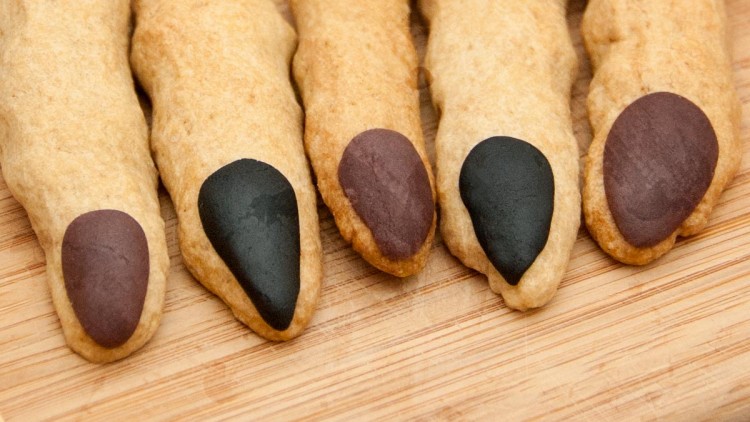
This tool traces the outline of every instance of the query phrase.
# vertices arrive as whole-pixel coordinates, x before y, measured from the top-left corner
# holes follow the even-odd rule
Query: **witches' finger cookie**
[[[565,271],[580,223],[580,196],[578,188],[578,154],[569,107],[570,93],[577,67],[575,54],[567,31],[565,1],[425,0],[419,4],[430,25],[426,65],[432,78],[431,93],[441,116],[436,140],[438,197],[441,209],[441,228],[444,240],[452,253],[468,266],[487,275],[493,291],[502,295],[507,306],[521,310],[542,306],[553,296]]]
[[[724,0],[696,0],[688,2],[670,2],[643,0],[591,0],[585,13],[582,32],[595,70],[588,100],[589,116],[595,137],[589,151],[585,173],[584,211],[589,231],[605,251],[620,261],[631,264],[647,264],[672,248],[678,235],[685,236],[695,234],[703,228],[722,191],[734,176],[740,161],[739,133],[740,107],[732,82],[731,63],[727,45]]]
[[[168,262],[164,228],[157,196],[157,174],[149,152],[146,123],[137,99],[128,62],[130,3],[126,0],[87,2],[53,2],[2,0],[0,6],[0,159],[4,176],[10,190],[26,210],[46,256],[48,282],[68,345],[87,359],[98,362],[112,361],[126,356],[139,348],[151,337],[159,324],[162,311]]]
[[[419,112],[417,56],[409,33],[409,0],[293,0],[291,4],[300,34],[300,44],[294,60],[294,73],[300,88],[306,111],[305,143],[323,199],[330,209],[342,235],[371,264],[382,270],[401,277],[416,273],[424,267],[434,235],[436,220],[431,172],[425,151]]]
[[[238,319],[266,338],[285,341],[301,333],[312,316],[319,293],[322,274],[322,256],[315,194],[302,145],[302,115],[289,79],[290,60],[295,46],[295,34],[269,0],[136,0],[135,5],[137,20],[131,60],[135,70],[154,104],[152,147],[164,182],[174,202],[178,217],[180,246],[187,267],[200,282],[228,304]]]

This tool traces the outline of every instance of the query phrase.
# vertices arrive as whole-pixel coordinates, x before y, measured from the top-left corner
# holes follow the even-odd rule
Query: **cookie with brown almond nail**
[[[342,235],[365,260],[383,271],[402,277],[417,273],[424,267],[433,240],[436,220],[433,178],[425,150],[419,112],[418,73],[417,55],[409,31],[409,0],[293,0],[291,4],[300,35],[300,44],[294,59],[294,74],[300,88],[306,111],[305,144],[323,199],[331,211]]]
[[[591,0],[585,13],[582,33],[595,70],[588,100],[589,119],[595,136],[587,157],[583,200],[586,223],[593,237],[607,253],[624,263],[642,265],[657,259],[672,248],[677,237],[693,235],[704,227],[721,193],[737,171],[741,155],[739,141],[740,104],[733,85],[730,55],[727,43],[724,0],[697,0],[689,2],[670,2],[607,0]]]
[[[84,357],[94,362],[107,362],[125,357],[140,348],[154,333],[161,319],[168,265],[164,223],[161,217],[157,193],[157,173],[150,155],[146,122],[138,102],[128,61],[130,2],[126,0],[80,3],[74,2],[4,1],[0,2],[0,117],[0,160],[4,177],[10,190],[26,210],[47,258],[47,275],[53,301],[69,346]]]

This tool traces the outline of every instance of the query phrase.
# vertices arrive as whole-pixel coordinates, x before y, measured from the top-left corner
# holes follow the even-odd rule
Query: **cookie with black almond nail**
[[[588,99],[588,108],[594,139],[588,153],[585,175],[583,200],[585,219],[590,232],[605,252],[624,263],[643,265],[656,259],[672,249],[677,237],[693,235],[704,227],[721,193],[737,171],[741,156],[739,138],[740,104],[733,85],[730,54],[727,44],[724,0],[698,0],[686,2],[591,0],[585,12],[582,29],[585,43],[595,69]]]
[[[580,195],[578,185],[578,148],[573,132],[569,105],[572,85],[577,71],[576,57],[567,29],[565,0],[498,1],[494,0],[422,0],[419,5],[429,23],[430,31],[425,65],[431,76],[431,94],[441,117],[436,140],[438,201],[441,209],[441,232],[449,250],[466,265],[487,275],[492,291],[502,295],[507,306],[520,310],[543,306],[552,298],[565,272],[580,224]]]
[[[145,344],[155,332],[161,318],[169,263],[164,228],[157,195],[157,172],[150,155],[146,122],[138,102],[128,61],[130,2],[126,0],[102,2],[43,2],[29,1],[0,1],[0,118],[0,161],[4,177],[10,190],[26,210],[46,257],[48,283],[67,343],[75,351],[93,362],[109,362],[127,356]]]
[[[302,142],[302,114],[289,79],[290,60],[295,47],[295,33],[269,0],[228,1],[172,0],[139,0],[135,1],[136,22],[131,59],[134,70],[152,100],[154,109],[151,142],[158,168],[177,210],[180,248],[188,269],[203,285],[227,303],[237,318],[263,337],[275,340],[288,340],[300,334],[310,321],[317,303],[323,271],[316,197]]]
[[[409,0],[293,0],[291,4],[300,34],[300,44],[294,59],[294,74],[300,88],[306,111],[305,143],[322,197],[332,213],[342,235],[366,261],[385,272],[402,277],[417,273],[424,267],[433,240],[436,223],[433,177],[427,157],[420,123],[417,56],[409,30]]]

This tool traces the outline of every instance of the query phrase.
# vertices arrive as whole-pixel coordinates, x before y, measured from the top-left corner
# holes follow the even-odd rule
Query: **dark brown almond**
[[[338,171],[340,185],[356,212],[371,231],[378,247],[383,255],[393,260],[403,260],[409,258],[418,252],[427,237],[432,224],[435,208],[428,174],[420,157],[413,145],[405,136],[395,131],[383,129],[371,129],[354,137],[344,152]]]
[[[141,225],[128,214],[115,210],[99,210],[86,213],[76,218],[68,227],[64,235],[62,246],[62,267],[66,290],[76,316],[86,332],[92,339],[103,347],[110,348],[121,346],[132,336],[140,319],[147,290],[150,264],[147,240]]]
[[[613,125],[605,145],[603,168],[604,184],[608,204],[616,224],[626,241],[636,247],[644,248],[656,245],[671,235],[695,209],[711,184],[718,159],[718,144],[715,132],[708,118],[702,110],[688,99],[672,93],[660,92],[647,95],[635,101],[622,112]]]

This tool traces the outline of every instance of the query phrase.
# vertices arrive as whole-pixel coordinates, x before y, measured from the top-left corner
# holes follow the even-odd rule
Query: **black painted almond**
[[[61,252],[62,268],[66,292],[75,314],[87,334],[100,345],[107,348],[122,346],[132,335],[140,319],[147,290],[150,265],[147,240],[141,225],[129,215],[118,210],[98,210],[83,214],[72,221],[64,234]]]
[[[407,259],[419,251],[428,235],[432,224],[435,208],[428,174],[420,157],[413,145],[405,136],[395,131],[383,129],[372,129],[355,136],[345,150],[338,171],[339,182],[354,209],[373,234],[375,242],[383,255],[394,260]]]
[[[204,230],[213,247],[228,267],[250,299],[263,319],[274,329],[283,330],[289,327],[293,318],[300,287],[300,244],[299,221],[296,196],[290,183],[278,170],[268,164],[250,159],[241,159],[222,167],[206,179],[200,190],[198,202],[199,212]]]
[[[489,260],[510,285],[517,285],[523,275],[533,263],[546,244],[549,234],[554,204],[554,177],[548,161],[540,151],[527,142],[509,137],[492,137],[476,145],[467,157],[462,167],[459,184],[462,199],[470,215],[476,235]]]
[[[686,98],[668,92],[660,92],[647,95],[635,101],[625,109],[615,121],[606,140],[604,155],[603,172],[606,197],[615,222],[626,241],[636,247],[648,247],[656,245],[671,235],[694,210],[711,184],[718,158],[718,144],[715,132],[708,118],[702,110]]]

